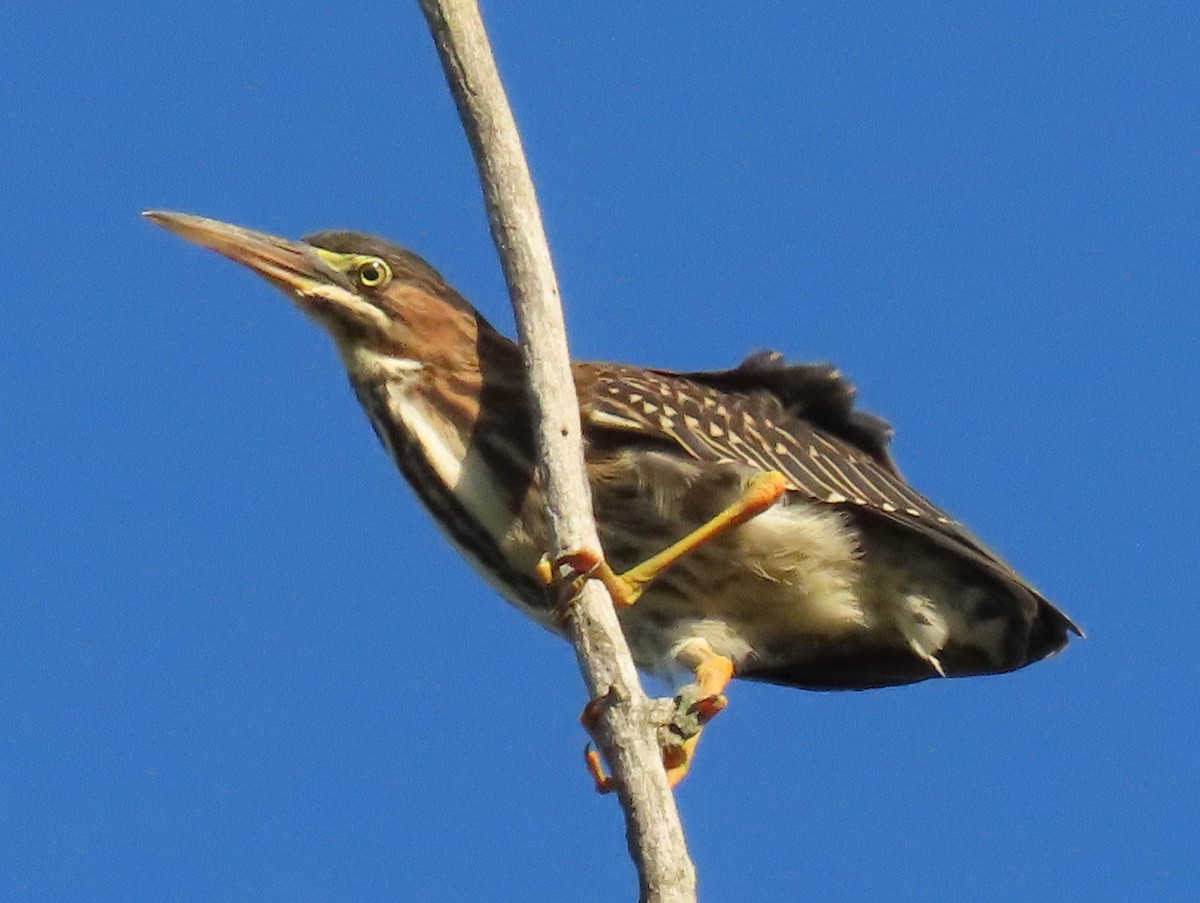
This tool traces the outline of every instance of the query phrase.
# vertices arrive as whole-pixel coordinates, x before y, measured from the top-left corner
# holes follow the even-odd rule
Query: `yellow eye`
[[[387,263],[377,258],[371,258],[360,263],[357,268],[357,277],[361,285],[368,288],[378,288],[391,280],[392,276],[391,270]]]

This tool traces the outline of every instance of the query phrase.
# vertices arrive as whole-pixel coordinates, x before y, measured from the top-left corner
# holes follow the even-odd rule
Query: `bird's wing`
[[[791,490],[815,502],[867,511],[915,532],[992,573],[995,577],[1042,598],[1015,570],[954,519],[912,488],[896,469],[886,448],[892,432],[885,420],[853,408],[854,386],[828,365],[786,366],[778,355],[760,353],[733,370],[691,373],[608,366],[595,369],[580,385],[586,428],[590,431],[618,431],[673,444],[698,460],[739,463],[784,474]]]
[[[667,376],[676,376],[727,393],[751,393],[772,395],[790,415],[807,421],[831,436],[841,439],[872,458],[887,470],[899,475],[888,448],[894,431],[886,419],[854,407],[857,389],[834,365],[823,363],[788,364],[781,353],[773,351],[760,351],[751,355],[735,368],[729,370],[688,372],[652,371]]]
[[[760,469],[780,471],[789,481],[789,488],[821,503],[867,506],[888,514],[900,513],[948,525],[951,519],[908,486],[893,466],[885,448],[891,429],[879,418],[853,419],[853,387],[832,368],[820,365],[765,370],[771,382],[754,382],[754,370],[744,367],[709,373],[687,373],[619,367],[599,368],[582,404],[590,427],[625,431],[672,442],[698,460],[738,462]]]

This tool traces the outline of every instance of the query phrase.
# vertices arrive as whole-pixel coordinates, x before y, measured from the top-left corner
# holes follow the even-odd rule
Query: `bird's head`
[[[353,376],[369,376],[371,370],[431,365],[460,369],[476,358],[476,346],[483,333],[496,334],[472,306],[444,281],[440,274],[417,255],[384,239],[355,232],[331,231],[315,233],[296,241],[189,214],[151,211],[144,215],[160,226],[251,268],[287,294],[298,308],[331,333]]]

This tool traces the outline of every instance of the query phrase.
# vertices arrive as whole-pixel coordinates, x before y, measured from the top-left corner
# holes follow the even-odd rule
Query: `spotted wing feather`
[[[614,368],[599,375],[590,408],[596,424],[654,434],[674,441],[697,459],[746,463],[760,469],[781,471],[788,479],[791,489],[822,503],[859,505],[947,524],[952,520],[908,486],[891,464],[877,419],[863,427],[874,431],[866,449],[838,436],[840,430],[819,428],[816,422],[834,423],[833,391],[843,395],[848,384],[829,368],[811,367],[802,376],[811,378],[816,389],[810,401],[795,396],[789,405],[768,389],[723,391],[726,384],[733,388],[735,371],[718,371],[712,385],[696,381],[698,375]],[[835,413],[846,423],[849,409]]]
[[[1002,581],[1044,600],[1017,572],[964,527],[908,485],[895,466],[887,449],[893,430],[882,418],[853,408],[855,387],[834,368],[823,364],[786,365],[778,354],[768,352],[755,355],[733,370],[687,373],[619,367],[601,368],[583,402],[590,429],[614,429],[670,441],[698,460],[742,463],[758,469],[780,471],[787,479],[791,490],[820,503],[861,509],[910,529],[983,568]],[[1079,631],[1063,617],[1068,629]]]
[[[769,393],[792,416],[806,420],[818,428],[853,445],[890,471],[900,475],[888,451],[893,432],[889,423],[881,417],[853,407],[858,389],[832,364],[788,364],[779,352],[763,350],[751,355],[737,367],[729,370],[673,373],[669,371],[652,371],[667,376],[678,376],[726,393]]]

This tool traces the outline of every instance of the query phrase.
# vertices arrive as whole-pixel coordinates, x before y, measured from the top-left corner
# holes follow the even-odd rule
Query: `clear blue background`
[[[897,428],[896,453],[910,478],[1001,550],[1090,632],[1057,659],[1011,676],[827,696],[739,684],[679,797],[706,900],[1200,900],[1196,563],[1200,242],[1200,8],[1194,3],[602,4],[489,3],[488,20],[540,188],[577,355],[687,368],[726,367],[761,346],[838,363]],[[376,444],[325,338],[261,280],[138,219],[142,208],[183,209],[289,235],[344,225],[386,234],[418,248],[500,325],[511,321],[469,154],[422,19],[413,2],[19,4],[6,12],[0,47],[0,900],[624,900],[636,894],[616,802],[595,796],[581,766],[583,689],[569,647],[507,609],[446,545]]]

